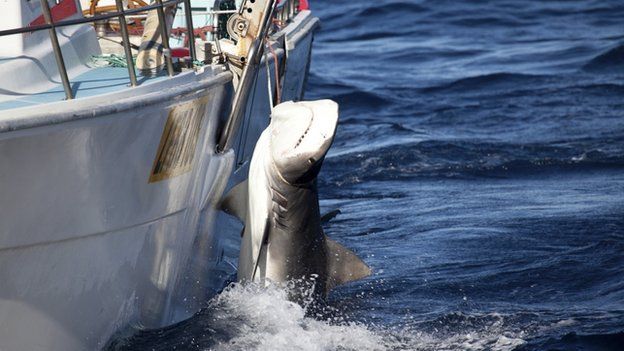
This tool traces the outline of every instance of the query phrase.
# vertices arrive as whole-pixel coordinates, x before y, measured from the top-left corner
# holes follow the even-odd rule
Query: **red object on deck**
[[[201,40],[206,41],[207,39],[206,33],[215,33],[214,27],[209,25],[210,26],[204,26],[199,28],[195,28],[193,31],[195,37],[201,38]],[[176,28],[172,28],[170,34],[174,37],[180,37],[184,36],[184,45],[188,47],[188,42],[189,38],[186,34],[187,32],[187,28],[177,27]]]
[[[309,5],[308,0],[300,0],[299,5],[299,11],[305,10],[309,10],[310,9]]]
[[[180,48],[173,48],[169,51],[171,51],[171,56],[177,58],[190,57],[190,52],[188,48],[182,47],[178,47]]]
[[[77,13],[78,11],[75,0],[63,0],[51,8],[51,13],[53,21],[57,22],[67,18]],[[30,22],[29,26],[34,26],[47,24],[46,23],[43,15],[41,15],[31,22]]]

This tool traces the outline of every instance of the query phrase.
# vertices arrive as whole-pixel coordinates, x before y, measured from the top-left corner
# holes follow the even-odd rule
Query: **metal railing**
[[[167,50],[168,46],[167,26],[164,17],[164,8],[177,5],[183,3],[187,14],[186,19],[186,23],[189,35],[189,50],[192,62],[196,61],[196,54],[194,43],[193,27],[190,0],[156,0],[155,4],[136,8],[128,9],[123,8],[122,0],[116,0],[116,5],[117,11],[108,13],[99,14],[89,17],[59,21],[55,23],[47,0],[40,0],[43,16],[46,23],[44,24],[5,30],[0,30],[0,37],[4,36],[34,32],[48,29],[54,53],[55,58],[67,100],[73,99],[73,94],[70,81],[68,77],[62,52],[59,43],[56,28],[61,27],[76,25],[117,18],[119,22],[129,75],[130,83],[133,87],[137,85],[136,73],[131,51],[130,39],[126,24],[126,17],[132,15],[151,10],[158,10],[159,20],[159,27],[163,40],[163,45]],[[170,57],[166,52],[167,68],[169,75],[173,75],[173,70]]]
[[[41,6],[45,22],[50,25],[49,32],[50,38],[54,52],[55,58],[64,89],[67,101],[73,99],[73,94],[70,82],[68,77],[64,60],[60,47],[56,30],[49,6],[47,0],[41,0]]]
[[[135,66],[132,56],[130,38],[127,27],[126,19],[151,10],[156,10],[158,15],[159,29],[165,54],[166,67],[169,76],[173,76],[173,67],[168,40],[169,36],[165,18],[164,9],[184,3],[185,16],[191,62],[197,61],[197,55],[195,44],[193,20],[192,16],[196,13],[192,11],[190,0],[156,0],[153,4],[135,8],[124,9],[122,0],[116,0],[116,7],[117,11],[97,14],[92,16],[55,22],[47,0],[40,0],[43,16],[46,24],[35,25],[5,30],[0,30],[0,37],[5,36],[48,30],[59,73],[67,100],[73,99],[73,93],[58,38],[56,28],[116,19],[119,21],[123,47],[131,86],[134,87],[138,85],[137,80]],[[275,8],[275,18],[284,25],[298,13],[299,0],[287,0],[282,2]],[[211,11],[215,14],[237,12],[235,11]]]
[[[298,12],[300,0],[287,0],[279,3],[275,10],[275,16],[277,20],[281,23],[286,23],[290,20],[295,17]]]

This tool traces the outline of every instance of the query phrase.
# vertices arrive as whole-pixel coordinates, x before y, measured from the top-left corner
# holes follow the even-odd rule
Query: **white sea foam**
[[[359,350],[385,350],[383,337],[370,330],[366,326],[353,323],[344,323],[334,324],[329,321],[320,321],[306,316],[306,305],[302,306],[288,300],[291,289],[276,286],[262,287],[252,284],[245,285],[235,284],[227,289],[212,302],[210,307],[214,310],[214,323],[226,323],[232,332],[232,338],[215,346],[213,350]]]
[[[505,331],[496,321],[479,330],[471,329],[467,331],[455,333],[418,331],[415,326],[389,329],[366,324],[347,321],[339,315],[318,320],[306,315],[311,300],[305,298],[302,306],[289,300],[293,289],[275,286],[263,287],[253,284],[233,284],[210,303],[211,316],[211,324],[221,330],[227,330],[229,337],[223,339],[212,346],[210,350],[306,350],[314,351],[337,350],[344,351],[353,350],[485,350],[506,351],[511,350],[524,343],[520,333]]]

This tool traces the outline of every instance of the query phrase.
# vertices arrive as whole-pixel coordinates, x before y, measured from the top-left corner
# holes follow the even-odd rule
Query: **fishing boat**
[[[301,100],[309,64],[314,31],[319,22],[308,9],[307,1],[243,0],[156,0],[149,2],[134,0],[17,0],[0,2],[0,275],[0,350],[72,350],[101,349],[123,330],[161,328],[191,317],[235,274],[242,225],[219,210],[219,200],[227,190],[246,178],[256,140],[269,122],[272,107],[281,101]]]

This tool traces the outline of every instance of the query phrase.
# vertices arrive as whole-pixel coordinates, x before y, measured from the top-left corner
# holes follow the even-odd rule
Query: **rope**
[[[272,89],[271,82],[270,71],[268,61],[265,66],[266,67],[267,81],[268,94],[270,107],[272,112],[274,108],[274,102],[272,94]]]
[[[269,45],[269,50],[270,50],[274,60],[274,67],[276,86],[276,100],[277,104],[281,103],[281,85],[279,75],[279,64],[277,55],[272,45]],[[267,62],[267,70],[268,68],[269,64]]]
[[[92,55],[88,66],[93,68],[102,67],[113,67],[126,68],[127,66],[125,56],[113,54],[108,55]],[[133,56],[133,60],[135,59]]]
[[[92,68],[108,67],[123,68],[127,68],[127,64],[125,56],[113,54],[108,55],[92,55],[87,65]],[[192,62],[194,67],[201,67],[205,66],[203,61],[196,60]],[[133,60],[136,64],[136,57],[133,57]]]
[[[282,96],[281,85],[279,77],[279,62],[277,58],[277,54],[275,50],[267,38],[265,38],[265,44],[273,56],[273,68],[275,72],[275,103],[279,104],[282,100]],[[273,109],[275,107],[273,99],[273,90],[271,86],[271,75],[269,67],[269,62],[266,62],[267,80],[267,87],[269,91],[269,102],[271,105],[271,112]]]
[[[279,104],[281,101],[281,86],[279,76],[279,65],[277,55],[274,49],[269,40],[267,32],[267,35],[264,39],[265,44],[269,49],[272,55],[273,55],[276,87],[276,96],[275,103]],[[274,107],[274,100],[272,95],[272,91],[270,75],[270,70],[268,60],[266,63],[267,80],[268,90],[268,96],[270,101],[271,111]],[[284,24],[276,19],[272,19],[272,23],[279,28]],[[276,1],[274,7],[274,12],[278,7],[279,1]]]

